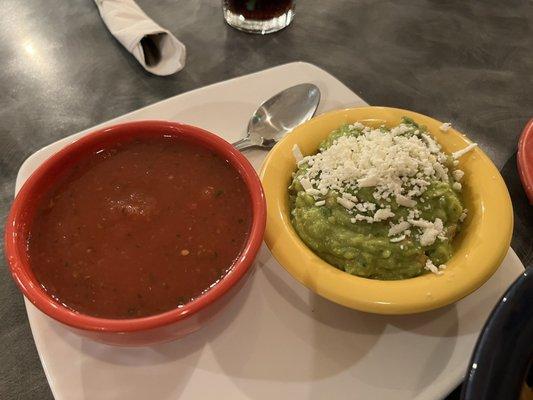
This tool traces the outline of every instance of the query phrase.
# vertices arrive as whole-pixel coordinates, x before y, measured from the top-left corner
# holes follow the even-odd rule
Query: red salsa
[[[248,238],[252,216],[249,193],[242,178],[229,162],[202,146],[175,138],[160,137],[120,143],[87,156],[79,162],[47,193],[40,199],[31,228],[28,244],[30,263],[37,280],[57,301],[78,312],[104,318],[132,318],[152,315],[174,309],[207,291],[226,274],[241,253]]]

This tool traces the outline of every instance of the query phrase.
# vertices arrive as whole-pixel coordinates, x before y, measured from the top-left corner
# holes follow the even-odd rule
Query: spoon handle
[[[244,150],[255,146],[250,140],[248,137],[241,139],[231,144],[236,148],[236,149],[242,151]]]

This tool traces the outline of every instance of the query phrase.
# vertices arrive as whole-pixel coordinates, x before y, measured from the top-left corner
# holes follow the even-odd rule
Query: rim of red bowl
[[[23,293],[36,307],[49,316],[67,325],[84,330],[108,332],[124,332],[141,331],[168,325],[193,315],[222,296],[243,277],[250,267],[261,245],[266,223],[266,205],[263,190],[257,174],[248,160],[229,143],[212,133],[200,128],[172,121],[147,120],[123,123],[99,129],[85,135],[58,151],[37,168],[27,180],[15,198],[6,223],[5,238],[6,257],[13,277]],[[22,249],[26,247],[25,239],[18,239],[18,229],[32,221],[25,213],[28,199],[44,184],[43,180],[53,181],[49,174],[50,170],[58,164],[68,162],[66,158],[74,153],[83,154],[83,149],[88,149],[105,139],[112,143],[116,143],[129,136],[146,135],[148,130],[156,130],[163,134],[181,137],[205,145],[228,160],[244,180],[250,194],[252,210],[252,224],[248,239],[243,250],[227,274],[208,291],[181,307],[159,314],[135,319],[111,319],[95,317],[73,311],[60,304],[47,294],[33,275],[29,264],[21,254]],[[118,139],[113,141],[110,135],[114,135]]]

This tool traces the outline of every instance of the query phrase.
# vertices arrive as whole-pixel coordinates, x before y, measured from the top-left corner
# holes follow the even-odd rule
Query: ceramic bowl
[[[297,128],[273,148],[264,163],[260,174],[266,196],[268,213],[265,240],[275,258],[294,278],[314,292],[336,303],[358,310],[382,314],[410,314],[435,309],[455,302],[477,289],[496,271],[508,251],[513,227],[513,215],[511,201],[505,184],[497,169],[484,152],[478,147],[461,157],[458,167],[466,173],[463,182],[463,201],[469,212],[462,231],[454,240],[454,254],[447,264],[446,272],[439,276],[428,273],[414,278],[394,281],[373,280],[351,275],[334,267],[323,260],[306,246],[291,225],[287,189],[296,166],[292,148],[296,143],[304,155],[316,154],[319,143],[334,130],[344,124],[358,121],[377,126],[381,125],[396,126],[404,115],[426,126],[447,153],[464,148],[472,142],[464,135],[452,128],[445,133],[439,130],[442,122],[411,111],[382,107],[362,107],[334,111],[317,117]]]
[[[129,346],[146,345],[176,339],[198,329],[227,302],[231,294],[238,290],[260,247],[264,235],[266,213],[264,196],[258,176],[248,160],[231,145],[219,137],[199,128],[174,122],[160,121],[141,121],[120,124],[90,133],[59,151],[43,163],[29,178],[16,196],[6,223],[5,238],[5,252],[12,275],[22,292],[37,308],[50,317],[66,325],[79,334],[109,344]],[[129,138],[133,135],[137,138],[159,136],[164,134],[179,137],[207,147],[227,160],[242,177],[249,191],[252,209],[252,224],[248,239],[243,250],[228,273],[208,291],[181,307],[167,312],[147,317],[131,319],[109,319],[92,317],[69,309],[52,298],[39,283],[32,272],[27,252],[27,242],[39,193],[49,189],[61,173],[75,165],[77,161],[89,153]]]

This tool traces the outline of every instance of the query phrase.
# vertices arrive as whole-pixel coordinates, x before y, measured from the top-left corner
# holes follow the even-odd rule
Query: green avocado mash
[[[321,143],[318,153],[300,160],[289,189],[289,197],[292,223],[297,233],[307,246],[328,263],[353,275],[384,280],[395,280],[415,277],[429,271],[439,274],[453,254],[452,241],[466,215],[460,198],[462,171],[456,169],[452,156],[444,153],[423,127],[405,117],[401,125],[393,128],[371,128],[358,123],[342,126]],[[395,147],[382,154],[383,142]]]

